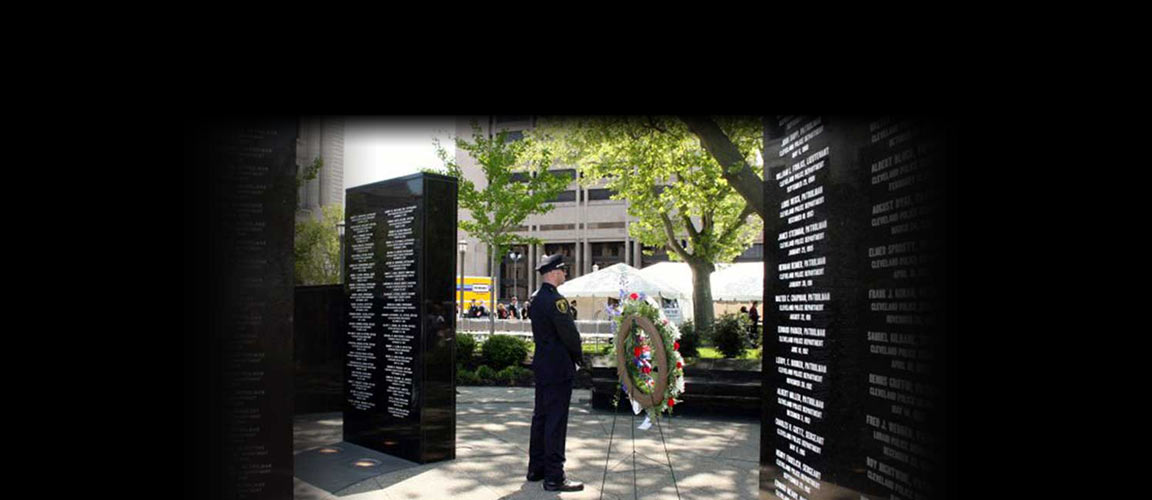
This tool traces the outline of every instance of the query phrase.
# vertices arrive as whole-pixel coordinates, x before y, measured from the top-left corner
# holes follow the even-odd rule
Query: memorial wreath
[[[664,412],[671,412],[684,390],[683,359],[678,351],[680,334],[676,325],[668,320],[655,300],[642,293],[628,292],[621,290],[619,306],[608,311],[613,317],[615,331],[614,347],[616,352],[617,372],[623,392],[631,399],[635,414],[643,408],[653,420]]]

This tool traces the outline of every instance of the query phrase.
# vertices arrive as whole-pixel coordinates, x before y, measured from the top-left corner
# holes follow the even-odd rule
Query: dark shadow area
[[[346,442],[338,442],[296,454],[294,460],[294,472],[296,477],[326,491],[337,494],[348,487],[368,479],[400,470],[415,467],[419,464],[398,458]]]

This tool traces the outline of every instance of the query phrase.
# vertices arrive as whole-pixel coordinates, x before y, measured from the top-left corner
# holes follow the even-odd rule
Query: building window
[[[544,224],[539,226],[539,231],[571,230],[575,230],[575,224]]]
[[[559,253],[563,255],[566,262],[571,263],[575,262],[574,258],[575,250],[575,243],[560,243],[556,244],[544,244],[544,254],[550,256]],[[569,267],[575,267],[575,266],[569,263]]]
[[[609,200],[614,195],[618,193],[614,190],[608,189],[588,189],[588,200],[592,201],[599,200]]]
[[[752,262],[763,261],[763,243],[755,243],[734,260],[736,262]]]
[[[626,227],[625,222],[602,222],[600,223],[590,223],[586,226],[590,229],[622,229]]]
[[[565,176],[571,179],[576,180],[576,173],[575,169],[558,169],[554,170],[549,170],[549,174]]]
[[[549,200],[549,202],[575,202],[576,194],[574,190],[568,190],[560,193],[553,199]]]
[[[605,242],[597,243],[595,242],[591,244],[591,260],[593,264],[599,265],[601,269],[615,264],[624,262],[624,242]]]

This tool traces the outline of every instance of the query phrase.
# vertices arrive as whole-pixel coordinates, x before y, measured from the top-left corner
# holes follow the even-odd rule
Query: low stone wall
[[[697,415],[722,415],[759,417],[762,413],[760,360],[740,360],[706,359],[697,361],[685,367],[685,391],[678,399],[683,400],[674,409],[674,414]],[[620,393],[620,404],[628,405],[627,399],[621,392],[614,362],[608,358],[597,356],[592,361],[591,379],[592,389],[592,408],[612,411],[612,399],[615,394]]]

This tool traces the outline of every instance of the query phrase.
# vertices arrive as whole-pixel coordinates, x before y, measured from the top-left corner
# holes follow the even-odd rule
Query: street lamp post
[[[459,240],[458,244],[458,248],[460,255],[460,277],[459,308],[460,317],[463,318],[464,312],[464,258],[467,246],[467,240]]]
[[[509,257],[513,263],[513,275],[514,281],[513,292],[512,294],[515,298],[518,294],[517,280],[518,276],[518,262],[523,256],[523,254],[518,253],[514,250],[510,252]]]

